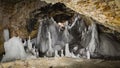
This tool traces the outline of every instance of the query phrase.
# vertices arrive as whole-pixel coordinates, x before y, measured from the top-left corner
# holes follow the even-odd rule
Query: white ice
[[[61,57],[64,57],[63,50],[61,50]]]
[[[87,59],[90,59],[90,54],[89,50],[87,50],[86,55]]]
[[[88,45],[88,47],[87,47],[90,53],[90,54],[94,53],[96,47],[98,43],[98,33],[96,29],[96,25],[94,23],[89,27],[89,31],[90,29],[92,31],[90,43]]]
[[[75,56],[75,55],[72,51],[71,53],[71,57],[73,58],[77,58],[77,56]]]
[[[69,46],[68,42],[65,46],[65,56],[67,57],[71,57],[71,54],[69,50]]]
[[[28,49],[31,50],[32,50],[32,43],[30,39],[30,35],[29,37],[28,42]]]
[[[14,37],[4,43],[5,55],[3,57],[2,62],[9,61],[17,59],[25,59],[26,57],[26,55],[23,44],[19,37]]]
[[[48,48],[49,46],[47,53],[48,56],[52,56],[52,54],[54,51],[52,47],[52,44],[51,35],[49,31],[48,34],[49,44]]]
[[[60,57],[57,50],[55,50],[55,57]]]
[[[32,42],[31,44],[30,39],[29,37],[28,44],[29,45],[27,45],[29,49],[28,52],[25,52],[24,46],[26,42],[24,43],[22,43],[21,38],[17,37],[12,37],[12,38],[5,42],[4,44],[5,54],[2,59],[2,62],[10,61],[20,59],[22,60],[27,59],[32,59],[37,57],[38,55],[38,50],[37,52],[35,48],[36,47],[32,48]],[[32,52],[32,53],[31,54],[31,52]],[[34,54],[34,55],[33,56],[33,54]]]
[[[5,42],[6,41],[10,40],[9,39],[9,30],[8,29],[4,29],[3,34]]]

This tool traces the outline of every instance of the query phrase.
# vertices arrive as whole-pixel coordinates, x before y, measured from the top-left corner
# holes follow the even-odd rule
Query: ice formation
[[[28,43],[27,47],[28,45],[27,49],[28,48],[26,52],[24,48],[25,43],[22,43],[21,38],[17,37],[12,37],[12,38],[5,42],[4,44],[5,54],[2,59],[2,62],[10,61],[20,59],[22,60],[27,59],[32,59],[37,57],[38,56],[38,52],[35,47],[33,48],[32,49],[32,45],[30,41],[30,39],[29,37]]]
[[[55,57],[60,57],[57,50],[55,50]]]
[[[49,40],[48,38],[49,42],[49,46],[47,47],[49,47],[47,53],[48,56],[52,56],[52,55],[54,51],[52,47],[52,41],[50,32],[48,32],[48,36]]]
[[[64,57],[63,50],[61,50],[61,57]]]
[[[4,30],[4,37],[5,41],[4,46],[5,50],[5,54],[2,60],[3,61],[8,61],[18,59],[24,59],[42,57],[63,57],[81,58],[85,58],[90,59],[93,57],[99,57],[103,56],[112,57],[120,56],[120,44],[118,40],[112,35],[108,33],[103,32],[99,32],[101,31],[101,26],[95,22],[98,22],[92,19],[93,18],[84,17],[83,15],[76,13],[72,15],[74,16],[69,19],[61,21],[56,21],[58,20],[54,17],[50,17],[46,15],[41,19],[38,21],[39,25],[38,33],[36,38],[30,39],[30,36],[29,38],[26,42],[25,40],[23,44],[20,37],[14,37],[10,39],[9,38],[9,30],[7,29]],[[38,10],[37,9],[38,13],[34,16],[36,20],[36,16],[39,16],[39,14],[45,14],[41,13],[41,8],[40,11]],[[31,24],[29,28],[31,32],[32,31]],[[51,6],[48,8],[52,7],[54,6]],[[26,49],[23,47],[27,47]],[[34,24],[33,20],[31,23],[33,22]],[[58,16],[59,18],[59,13]],[[59,4],[58,6],[60,6]],[[34,11],[33,14],[34,15]],[[60,16],[61,18],[61,15]]]
[[[27,42],[28,46],[27,44],[28,47],[28,50],[32,50],[32,44],[30,39],[30,35],[29,38]]]
[[[92,25],[88,28],[90,29],[92,33],[91,34],[91,39],[88,45],[88,50],[92,55],[95,51],[95,49],[98,44],[98,34],[96,26],[93,22]]]
[[[26,57],[26,52],[25,52],[23,44],[19,37],[14,37],[4,43],[5,55],[3,57],[2,62],[14,60],[19,59],[25,59]]]
[[[3,36],[4,34],[4,40],[7,41],[9,40],[9,30],[8,29],[4,29],[3,33],[4,31]]]
[[[65,49],[65,56],[67,57],[71,57],[71,54],[69,50],[69,44],[66,44]]]

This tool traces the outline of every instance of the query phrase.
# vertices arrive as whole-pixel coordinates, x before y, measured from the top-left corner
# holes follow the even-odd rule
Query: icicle
[[[40,34],[41,36],[41,31],[43,23],[41,21],[40,23],[37,36],[36,41],[37,46],[40,45],[40,40],[41,42],[40,38],[41,38]]]
[[[66,21],[65,30],[65,35],[67,43],[66,42],[65,49],[65,56],[67,57],[71,57],[71,54],[69,50],[69,43],[68,45],[69,40],[68,35],[69,37],[68,26],[68,21]]]
[[[61,50],[61,57],[64,57],[63,50]]]
[[[88,49],[85,50],[87,50],[86,53],[87,59],[90,59],[90,53]]]
[[[32,48],[32,44],[30,39],[30,35],[29,37],[28,42],[28,49],[31,50]]]
[[[4,40],[7,41],[9,40],[9,30],[8,29],[4,29],[4,35],[3,33],[4,37]]]
[[[52,56],[53,51],[54,52],[52,47],[52,43],[51,36],[50,32],[48,32],[49,43],[49,47],[47,53],[48,56]]]
[[[78,20],[78,17],[76,17],[74,21],[70,27],[67,27],[70,29],[75,25],[77,20]]]
[[[57,50],[55,50],[55,57],[60,57]]]
[[[26,50],[27,54],[27,59],[32,59],[37,58],[35,45],[32,49],[32,43],[29,35],[29,38],[27,42],[28,46],[27,44],[28,49]]]
[[[65,26],[65,31],[64,29],[65,37],[68,44],[69,39],[68,36],[69,36],[68,27],[68,21],[66,21]]]
[[[32,53],[33,53],[35,57],[36,55],[36,50],[35,45],[32,49]]]
[[[49,44],[49,50],[52,50],[52,43],[51,36],[50,32],[48,32]]]
[[[71,54],[69,50],[69,44],[67,43],[65,47],[65,56],[67,57],[71,57]]]
[[[90,27],[90,28],[88,29],[92,31],[91,38],[90,43],[89,41],[88,49],[91,55],[92,54],[93,54],[98,43],[98,35],[96,27],[97,26],[93,23]]]

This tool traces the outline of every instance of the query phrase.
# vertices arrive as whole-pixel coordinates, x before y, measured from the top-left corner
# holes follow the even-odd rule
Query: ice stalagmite
[[[8,29],[4,29],[4,34],[3,32],[4,37],[4,40],[7,41],[9,40],[9,30]]]
[[[55,50],[55,57],[60,57],[57,50]]]
[[[30,39],[30,35],[29,38],[27,42],[28,45],[26,46],[28,47],[27,52],[27,59],[32,59],[37,58],[39,54],[38,55],[38,51],[35,47],[34,45],[33,47],[31,40]]]
[[[68,44],[69,40],[69,35],[70,37],[68,30],[68,21],[66,21],[65,26],[65,28],[64,33],[66,41],[65,48],[65,56],[67,57],[71,57],[71,54],[69,50],[69,42]]]
[[[61,50],[61,57],[64,57],[63,50]]]
[[[86,52],[86,55],[87,59],[90,59],[90,53],[88,49]]]
[[[2,62],[10,61],[18,59],[25,59],[26,57],[26,55],[23,44],[19,37],[14,37],[4,43],[5,53],[5,54],[2,59]]]
[[[47,49],[48,48],[48,44],[47,43],[49,42],[46,39],[47,36],[46,36],[46,32],[48,32],[46,30],[47,27],[46,26],[44,26],[45,23],[44,22],[40,22],[39,30],[38,30],[38,36],[37,36],[37,45],[39,49],[41,52],[45,52]],[[43,35],[44,32],[44,35]],[[44,27],[43,27],[44,26]]]
[[[69,44],[66,44],[65,47],[65,56],[67,57],[71,57],[71,54],[69,50]]]
[[[54,51],[52,47],[52,43],[51,36],[50,32],[48,32],[49,43],[49,47],[47,53],[48,56],[52,56],[52,55]]]
[[[30,35],[29,37],[28,42],[28,49],[31,50],[32,48],[32,44],[30,39]]]
[[[75,55],[72,51],[71,53],[71,57],[73,58],[77,58],[77,56],[75,56]]]
[[[91,39],[88,45],[88,51],[89,51],[92,56],[95,51],[96,46],[98,46],[98,41],[99,43],[98,38],[98,34],[97,30],[96,25],[95,23],[91,23],[93,24],[88,28],[91,30],[92,34],[91,35]]]

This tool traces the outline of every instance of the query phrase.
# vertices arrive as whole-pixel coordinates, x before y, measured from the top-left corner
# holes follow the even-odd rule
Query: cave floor
[[[94,59],[84,59],[78,58],[80,59],[76,58],[71,58],[61,57],[63,58],[59,57],[61,58],[42,58],[32,59],[22,60],[18,60],[11,62],[2,63],[0,64],[0,68],[120,68],[120,60],[115,61],[111,60],[113,61],[110,60],[106,60]]]

